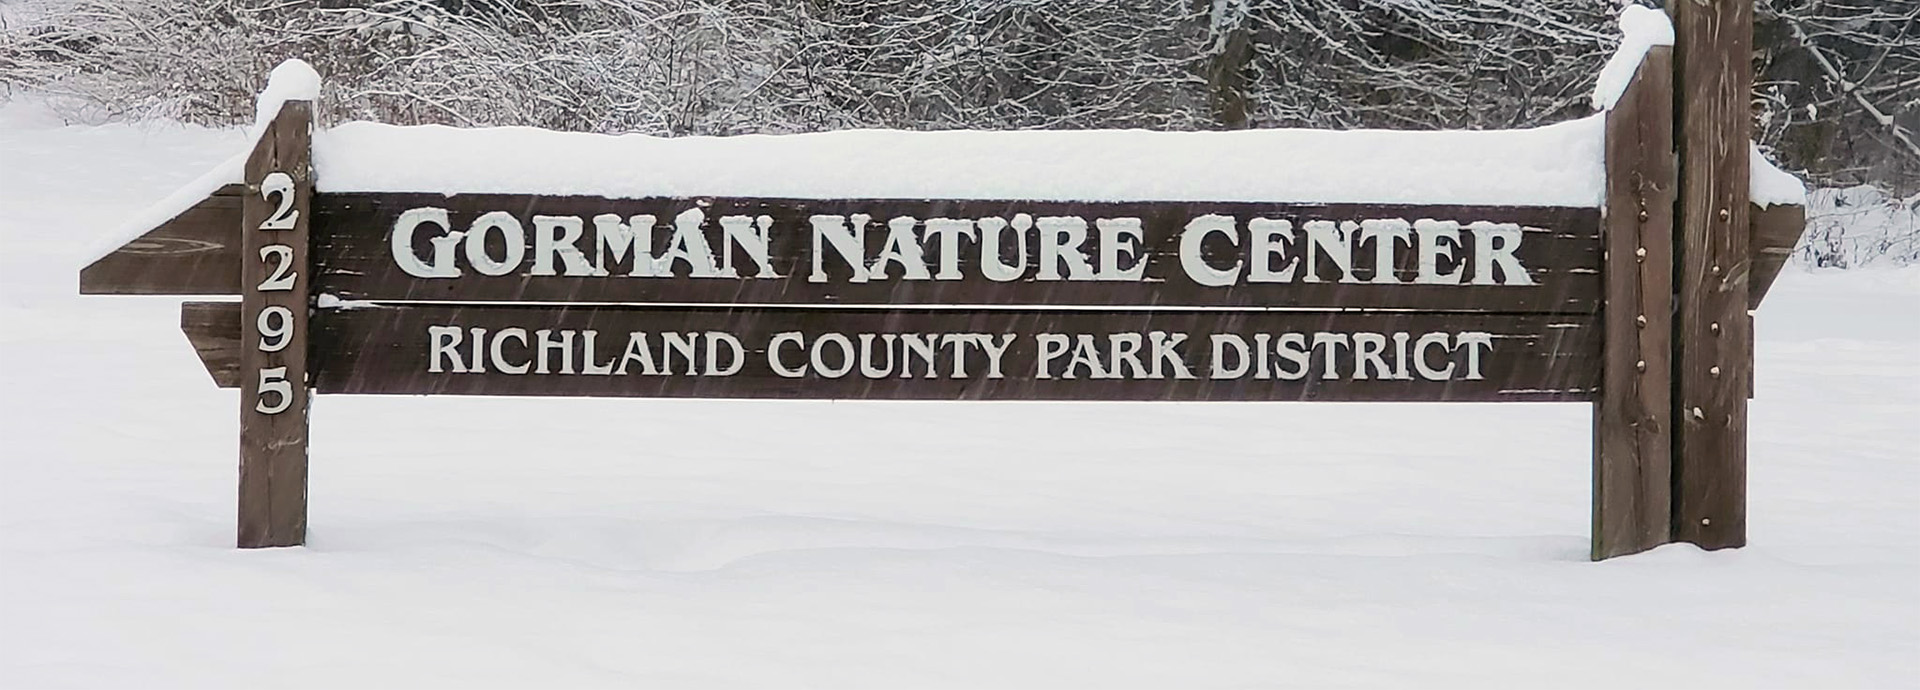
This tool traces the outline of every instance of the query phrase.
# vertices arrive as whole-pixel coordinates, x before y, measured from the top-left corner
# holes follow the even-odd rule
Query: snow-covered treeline
[[[407,121],[533,125],[567,129],[707,134],[871,126],[914,128],[1144,127],[1190,129],[1250,126],[1509,126],[1544,122],[1578,108],[1591,73],[1610,48],[1612,12],[1606,1],[1524,0],[1509,8],[1477,3],[1409,3],[1380,0],[1121,0],[1093,3],[1034,0],[378,0],[371,2],[256,0],[12,0],[22,17],[7,28],[0,75],[10,82],[64,88],[114,115],[163,115],[216,123],[242,117],[266,67],[287,56],[303,56],[326,72],[340,115]]]
[[[1587,91],[1616,38],[1617,0],[1116,0],[1093,2],[1040,0],[0,0],[0,84],[62,94],[89,119],[164,117],[211,123],[244,121],[267,68],[286,57],[305,57],[327,75],[331,117],[683,135],[813,131],[848,128],[1146,128],[1183,130],[1252,127],[1496,128],[1536,125],[1585,113]],[[1758,0],[1755,107],[1762,144],[1775,159],[1826,187],[1876,185],[1898,196],[1920,191],[1920,35],[1920,0]]]

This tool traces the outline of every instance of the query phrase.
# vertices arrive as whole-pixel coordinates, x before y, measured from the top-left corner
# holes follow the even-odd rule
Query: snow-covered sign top
[[[1187,201],[1600,207],[1605,196],[1604,112],[1586,118],[1533,129],[1493,131],[1341,131],[1277,129],[1228,132],[1072,131],[916,131],[860,130],[794,135],[665,138],[639,135],[602,135],[521,128],[404,127],[352,121],[315,134],[313,149],[317,191],[536,194],[632,198],[712,196],[831,199],[913,199],[1071,201]],[[1603,111],[1617,101],[1649,48],[1673,43],[1673,30],[1664,13],[1634,5],[1622,11],[1623,44],[1600,78],[1593,103]],[[222,185],[241,181],[242,159],[237,156],[132,220],[101,245],[101,255],[190,207]],[[1753,202],[1762,205],[1804,205],[1807,193],[1801,182],[1756,153],[1753,157]],[[284,100],[317,98],[319,78],[305,62],[291,61],[274,71],[259,110],[270,115]]]
[[[618,198],[709,196],[839,199],[995,199],[1052,201],[1214,201],[1552,206],[1596,206],[1603,193],[1602,120],[1596,117],[1531,130],[1476,132],[1266,130],[1180,133],[1137,131],[910,131],[858,130],[799,135],[665,138],[637,135],[609,136],[516,128],[401,127],[361,122],[343,124],[315,137],[316,185],[321,192],[417,192],[579,195]]]

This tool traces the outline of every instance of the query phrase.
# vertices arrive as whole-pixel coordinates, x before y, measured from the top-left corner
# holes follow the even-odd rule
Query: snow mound
[[[244,177],[244,165],[249,151],[241,151],[155,203],[132,215],[112,229],[102,234],[100,238],[90,249],[85,265],[93,263],[148,232],[187,211],[225,185],[242,182]],[[248,137],[250,143],[258,137]]]
[[[460,129],[440,126],[404,127],[362,122],[344,124],[319,134],[315,142],[316,181],[322,192],[412,192],[580,195],[616,198],[718,196],[835,199],[994,199],[1068,201],[1231,201],[1496,205],[1597,207],[1604,193],[1603,120],[1595,117],[1528,130],[1439,132],[1272,130],[1225,132],[1073,131],[912,131],[856,130],[810,134],[670,138],[566,133],[526,128]]]
[[[271,119],[278,115],[283,105],[289,101],[317,101],[320,95],[321,78],[311,65],[300,59],[290,59],[281,63],[270,73],[268,84],[257,99],[255,121],[251,130],[251,139],[256,139],[265,129]]]
[[[1752,202],[1764,208],[1778,205],[1791,206],[1805,206],[1808,202],[1808,191],[1804,181],[1777,166],[1754,144],[1750,156],[1751,178],[1750,185]]]
[[[1622,40],[1616,51],[1600,73],[1592,100],[1595,110],[1611,111],[1624,95],[1648,52],[1655,46],[1673,46],[1675,42],[1675,30],[1666,12],[1638,5],[1630,5],[1623,9],[1619,23],[1622,33]]]

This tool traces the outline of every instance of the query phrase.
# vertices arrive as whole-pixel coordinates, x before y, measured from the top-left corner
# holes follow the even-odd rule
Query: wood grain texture
[[[1608,116],[1606,154],[1608,180],[1606,301],[1603,311],[1605,354],[1601,391],[1596,402],[1592,538],[1591,558],[1600,560],[1642,552],[1666,543],[1671,539],[1671,381],[1674,204],[1677,180],[1673,125],[1672,55],[1669,47],[1651,49],[1626,94]]]
[[[238,295],[241,250],[239,232],[244,185],[233,184],[221,188],[191,208],[84,268],[79,276],[81,294],[166,295]]]
[[[315,249],[318,291],[354,300],[511,301],[616,303],[1115,306],[1381,308],[1518,313],[1595,313],[1600,299],[1599,212],[1591,208],[1435,206],[1371,206],[1179,202],[1093,203],[994,201],[806,200],[709,198],[616,200],[591,197],[409,194],[328,194],[321,197]],[[1208,213],[1235,217],[1241,229],[1253,217],[1291,220],[1297,229],[1310,220],[1422,219],[1516,223],[1528,228],[1518,254],[1537,286],[1373,285],[1375,243],[1355,241],[1357,283],[1340,283],[1333,261],[1322,256],[1315,266],[1328,283],[1299,281],[1218,288],[1198,285],[1180,268],[1179,235],[1191,220]],[[528,227],[527,263],[537,254],[530,219],[540,215],[577,217],[587,224],[587,238],[578,246],[592,255],[592,217],[654,215],[653,252],[663,253],[677,215],[696,207],[705,214],[708,245],[728,249],[736,266],[755,267],[745,253],[724,243],[715,219],[733,214],[772,218],[770,261],[779,278],[625,278],[632,260],[610,265],[611,277],[533,276],[528,265],[504,276],[485,276],[467,268],[459,279],[418,279],[397,269],[389,239],[399,215],[413,208],[446,208],[455,231],[466,229],[484,212],[506,212]],[[852,284],[838,254],[823,252],[830,281],[810,282],[813,254],[810,215],[849,215],[865,213],[874,219],[864,238],[868,256],[877,255],[888,236],[886,221],[896,217],[961,219],[1063,216],[1142,219],[1148,264],[1144,281],[1036,281],[1041,257],[1039,231],[1029,229],[1023,239],[1030,267],[1023,279],[1000,283],[981,277],[978,246],[965,239],[959,246],[960,280],[903,281],[896,265],[889,279]],[[1253,264],[1250,240],[1234,246],[1218,236],[1204,246],[1204,254],[1215,267]],[[1398,253],[1395,275],[1410,282],[1417,273],[1417,254],[1409,248]],[[1100,233],[1091,228],[1082,247],[1088,257],[1100,256]],[[431,256],[435,229],[416,239],[416,256]],[[1000,255],[1010,265],[1020,260],[1010,239]],[[939,261],[941,244],[928,240],[927,261]],[[1473,236],[1465,232],[1461,257],[1472,257]],[[507,249],[497,241],[491,251],[503,257]],[[454,251],[464,266],[466,253]]]
[[[186,302],[181,306],[181,327],[213,381],[220,388],[240,388],[241,348],[241,305],[237,302]]]
[[[744,308],[478,307],[435,305],[321,310],[315,321],[315,386],[322,393],[433,395],[488,395],[825,399],[1279,401],[1589,401],[1597,384],[1600,330],[1593,316],[1445,315],[1387,313],[1003,311]],[[1386,361],[1390,374],[1370,365],[1367,380],[1354,380],[1355,356],[1351,344],[1315,349],[1306,379],[1212,378],[1212,334],[1236,334],[1252,345],[1260,334],[1298,333],[1309,340],[1315,333],[1454,334],[1473,331],[1491,333],[1478,380],[1468,380],[1467,349],[1453,350],[1454,378],[1442,381],[1421,379],[1411,363],[1398,365],[1389,339]],[[919,358],[909,378],[896,368],[876,377],[856,372],[838,378],[818,373],[843,365],[840,345],[822,345],[824,369],[810,369],[813,342],[829,342],[832,333],[843,334],[854,348],[871,349],[876,372],[889,352],[907,361],[896,338],[908,334],[1015,334],[1002,360],[1003,378],[989,378],[984,352],[943,343],[935,354],[937,376],[928,377]],[[1188,336],[1177,350],[1194,378],[1174,378],[1175,367],[1167,363],[1163,379],[1142,378],[1123,366],[1113,366],[1112,334],[1136,334],[1147,344],[1155,331]],[[1102,365],[1127,377],[1101,380],[1090,365],[1073,366],[1074,378],[1064,378],[1069,356],[1053,359],[1054,379],[1039,377],[1040,334],[1064,334],[1073,342],[1084,333],[1100,348]],[[663,368],[666,332],[696,341],[696,363],[675,362],[674,374],[645,375],[638,360],[626,361],[625,352],[634,333],[642,333],[654,364]],[[741,371],[724,376],[686,374],[705,371],[710,332],[727,333],[741,342]],[[434,357],[432,327],[447,327],[462,339]],[[1447,368],[1447,351],[1435,346],[1426,359],[1431,371]],[[597,366],[627,364],[625,372],[587,374],[589,360]],[[781,366],[808,373],[797,378],[782,377],[769,359],[769,349]],[[1324,379],[1329,349],[1339,381]],[[726,346],[716,348],[723,369],[734,360]],[[1229,371],[1242,361],[1229,349],[1222,359]],[[966,377],[952,373],[956,357],[965,358]],[[775,343],[781,333],[799,334],[801,342]],[[1150,345],[1139,354],[1142,364],[1152,366]],[[1279,371],[1283,357],[1268,358],[1269,371]],[[502,370],[525,365],[531,373],[515,375]],[[503,339],[508,328],[524,331]]]
[[[1751,212],[1752,240],[1751,251],[1753,267],[1751,272],[1749,310],[1759,309],[1769,291],[1790,260],[1806,229],[1806,208],[1802,206],[1775,205],[1766,208],[1754,207]]]
[[[272,121],[246,163],[247,194],[243,198],[241,271],[240,356],[241,411],[238,545],[244,549],[303,545],[306,532],[307,474],[310,396],[307,377],[310,300],[309,224],[312,217],[311,102],[289,100]],[[277,172],[291,176],[294,220],[290,229],[263,229],[269,218],[280,217],[280,204],[262,191],[263,183]],[[292,335],[284,348],[268,347],[261,331],[264,309],[283,309]],[[287,391],[261,393],[275,370],[287,385]],[[273,284],[282,267],[292,270],[292,282],[283,289]],[[266,248],[286,247],[287,257],[274,259]]]
[[[1752,358],[1748,310],[1752,274],[1750,176],[1753,2],[1737,0],[1673,2],[1677,31],[1681,171],[1676,380],[1678,415],[1673,514],[1675,539],[1710,549],[1740,547],[1746,543],[1748,389]]]

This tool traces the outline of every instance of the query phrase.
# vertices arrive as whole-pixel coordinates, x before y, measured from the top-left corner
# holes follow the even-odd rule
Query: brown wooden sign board
[[[334,230],[316,239],[318,290],[346,299],[638,303],[1203,307],[1380,308],[1521,313],[1594,313],[1600,298],[1600,214],[1595,208],[1337,205],[1163,202],[1147,203],[741,199],[720,198],[619,200],[588,197],[478,195],[329,194],[318,209],[319,222]]]
[[[1745,101],[1712,88],[1716,72],[1744,69],[1737,38],[1710,38],[1723,23],[1745,33],[1749,14],[1723,9],[1684,10],[1679,34],[1711,55],[1654,47],[1606,122],[1606,209],[1212,202],[559,197],[527,194],[317,193],[310,163],[311,102],[290,101],[273,120],[235,183],[81,271],[82,293],[240,295],[240,302],[186,304],[180,324],[218,385],[242,388],[240,545],[299,545],[305,537],[307,411],[313,394],[924,400],[1594,402],[1593,550],[1595,560],[1643,551],[1679,539],[1719,548],[1744,541],[1745,397],[1752,389],[1751,317],[1803,231],[1805,209],[1748,204],[1743,127],[1723,127]]]
[[[239,295],[239,214],[244,185],[226,185],[197,205],[81,270],[81,294]],[[693,287],[625,286],[558,276],[521,288],[515,280],[468,273],[465,277],[499,300],[551,301],[574,285],[599,294],[600,299],[561,298],[556,301],[652,302],[664,289],[682,292],[662,301],[692,303],[777,302],[796,299],[779,288],[798,288],[821,300],[849,304],[877,304],[857,299],[891,284],[887,280],[868,288],[848,290],[848,286],[809,286],[777,271],[785,279],[773,284],[711,282]],[[1590,209],[1503,207],[1481,207],[1483,218],[1492,222],[1542,221],[1522,226],[1536,228],[1521,258],[1538,264],[1541,253],[1575,262],[1567,266],[1541,268],[1536,281],[1559,272],[1568,294],[1558,302],[1569,313],[1589,313],[1598,307],[1598,297],[1582,291],[1598,290],[1597,277],[1587,274],[1600,259],[1567,246],[1567,239],[1598,235],[1599,212]],[[326,293],[361,299],[424,299],[452,288],[402,274],[387,277],[378,292],[369,277],[352,273],[392,247],[381,245],[392,225],[345,225],[343,238],[316,237],[316,257],[327,269],[318,279]],[[592,197],[473,195],[389,195],[320,193],[313,200],[323,224],[343,215],[368,218],[383,199],[447,207],[452,224],[479,214],[469,209],[463,217],[454,210],[478,201],[515,199],[496,208],[519,207],[526,218],[534,208],[688,208],[717,203],[714,199],[615,200]],[[1753,208],[1753,275],[1751,308],[1757,309],[1793,253],[1805,225],[1805,209],[1796,205]],[[1361,257],[1353,275],[1368,284],[1329,284],[1305,291],[1255,284],[1233,288],[1233,301],[1250,306],[1308,306],[1332,296],[1338,305],[1369,299],[1375,264],[1365,253],[1377,247],[1371,239],[1361,241]],[[1486,297],[1508,291],[1502,287],[1473,286],[1463,271],[1464,289],[1418,285],[1417,255],[1395,239],[1396,271],[1406,289],[1376,296],[1400,305],[1406,297],[1418,303],[1463,305],[1462,311],[1490,311]],[[1256,216],[1280,219],[1353,219],[1366,215],[1353,205],[1248,204],[1186,204],[1220,210],[1242,223]],[[1126,305],[1107,282],[1076,286],[1069,280],[1031,303],[1056,305]],[[928,304],[945,304],[945,294],[993,297],[1015,290],[1004,284],[980,280],[976,271],[972,284],[916,286],[902,280]],[[1046,207],[1123,208],[1141,204],[1069,204],[966,201],[949,204],[982,207],[1020,208],[1029,213]],[[727,245],[723,229],[712,218],[701,230],[710,247],[725,247],[736,266],[755,266],[736,245]],[[1203,247],[1210,262],[1231,267],[1223,253],[1252,254],[1251,240],[1236,248],[1216,235]],[[1439,216],[1443,207],[1373,206],[1376,215],[1418,219]],[[793,266],[805,250],[784,239],[786,250],[768,257],[782,266]],[[883,248],[887,233],[875,229],[865,239],[869,257]],[[1029,229],[1022,241],[1031,258],[1039,255],[1037,232]],[[652,238],[660,245],[672,240],[672,224],[664,220]],[[1317,255],[1321,275],[1341,275],[1326,254]],[[962,258],[970,270],[981,259],[970,239]],[[804,200],[737,201],[733,204],[806,205]],[[1101,239],[1095,229],[1084,246],[1097,260]],[[1459,257],[1471,257],[1471,230],[1462,234]],[[941,202],[913,202],[928,219]],[[907,202],[883,201],[865,209],[906,208]],[[1541,237],[1540,229],[1563,228],[1571,237]],[[937,240],[926,252],[938,263],[942,251]],[[579,246],[598,251],[590,243],[597,240],[584,231]],[[1541,298],[1525,294],[1512,296],[1523,306]],[[620,258],[613,267],[630,271],[632,258]],[[857,202],[837,202],[842,211],[863,208]],[[674,271],[690,274],[688,262],[675,261]],[[503,256],[504,246],[490,239],[490,251]],[[845,273],[838,261],[827,264],[832,272]],[[1008,265],[1018,261],[1008,240]],[[1162,264],[1150,270],[1166,271],[1174,264]],[[530,235],[523,251],[533,254]],[[758,294],[766,300],[740,299]],[[656,246],[655,258],[667,252]],[[423,255],[430,247],[415,247]]]
[[[492,307],[417,305],[322,310],[313,324],[314,387],[320,393],[820,399],[1237,401],[1585,401],[1597,387],[1600,330],[1591,316],[1306,312],[880,310],[744,308]],[[189,334],[201,349],[224,351],[237,310],[231,303],[195,304]],[[231,385],[239,377],[224,363],[215,369],[216,380]]]

